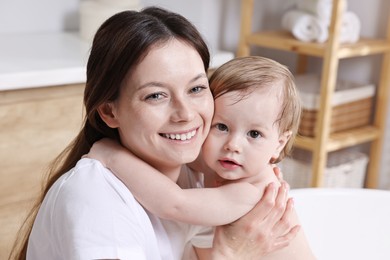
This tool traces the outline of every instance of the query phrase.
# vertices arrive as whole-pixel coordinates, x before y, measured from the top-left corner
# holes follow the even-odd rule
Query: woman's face
[[[178,40],[172,40],[162,45],[155,45],[137,67],[129,74],[124,82],[118,100],[109,105],[112,112],[113,124],[109,126],[118,128],[122,144],[143,160],[166,174],[170,171],[177,168],[183,164],[195,160],[208,133],[214,108],[212,95],[209,88],[207,76],[200,55],[190,46]]]

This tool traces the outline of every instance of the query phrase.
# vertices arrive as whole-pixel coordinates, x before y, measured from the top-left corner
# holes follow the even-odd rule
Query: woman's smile
[[[197,129],[182,133],[162,133],[159,135],[169,139],[174,140],[179,140],[184,141],[192,139],[196,134],[197,130]]]

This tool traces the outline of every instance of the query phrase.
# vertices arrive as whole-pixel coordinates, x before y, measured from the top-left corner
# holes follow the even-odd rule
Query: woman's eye
[[[216,129],[218,129],[220,131],[227,131],[228,129],[228,127],[224,124],[219,123],[215,125]]]
[[[203,86],[197,86],[192,88],[191,88],[190,92],[192,93],[196,93],[200,92],[206,88]]]
[[[147,98],[144,99],[149,100],[158,100],[162,98],[163,96],[163,94],[161,93],[154,93],[152,94],[151,94],[145,97]]]
[[[255,130],[252,130],[248,132],[248,136],[251,136],[249,137],[256,139],[254,138],[258,138],[261,137],[261,133],[260,132]]]

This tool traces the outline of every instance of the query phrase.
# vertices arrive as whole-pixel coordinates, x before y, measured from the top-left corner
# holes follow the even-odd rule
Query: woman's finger
[[[277,194],[276,198],[274,202],[274,206],[270,212],[267,218],[268,224],[272,225],[272,226],[278,222],[282,217],[285,211],[287,202],[288,192],[287,186],[285,182],[282,182],[277,192]]]
[[[262,197],[252,210],[245,215],[247,219],[260,220],[262,221],[264,219],[271,213],[275,205],[275,201],[277,196],[277,188],[275,184],[276,183],[270,183],[265,189],[264,193]]]
[[[291,229],[293,225],[292,224],[293,214],[294,202],[292,198],[289,198],[286,205],[286,208],[282,216],[279,221],[275,224],[273,230],[273,234],[275,234],[275,236],[281,236],[289,232]]]
[[[301,226],[300,225],[296,225],[285,234],[285,235],[277,237],[272,247],[272,250],[275,251],[283,248],[289,245],[292,240],[296,237],[301,228]]]
[[[284,182],[283,178],[283,174],[281,170],[277,165],[273,164],[272,167],[273,165],[273,170],[275,175],[281,183],[283,180]]]

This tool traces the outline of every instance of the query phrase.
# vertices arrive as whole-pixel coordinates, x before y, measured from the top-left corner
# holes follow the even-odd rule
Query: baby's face
[[[236,91],[225,94],[219,97],[215,101],[215,113],[212,122],[210,132],[203,146],[202,150],[204,159],[208,166],[217,173],[220,177],[230,180],[236,180],[253,176],[262,173],[265,169],[269,168],[271,158],[277,158],[286,141],[284,135],[280,135],[278,127],[276,123],[281,106],[281,101],[278,94],[273,90],[257,89],[241,100],[237,101],[240,93]]]

